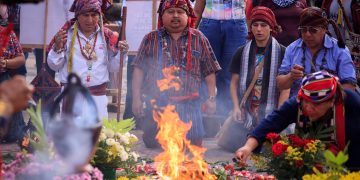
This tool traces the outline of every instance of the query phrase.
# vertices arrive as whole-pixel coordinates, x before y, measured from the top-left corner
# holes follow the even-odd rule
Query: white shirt
[[[95,49],[97,60],[92,62],[92,69],[88,70],[87,62],[88,60],[82,55],[77,37],[75,37],[74,47],[74,51],[72,63],[72,72],[76,73],[80,77],[83,84],[87,87],[98,85],[102,84],[109,81],[109,72],[118,72],[120,64],[120,53],[115,54],[110,50],[105,50],[106,46],[106,41],[102,38],[102,34],[99,27],[97,27],[97,30],[87,38],[85,36],[79,29],[78,32],[82,46],[85,46],[86,41],[90,41],[92,46],[96,32],[97,34],[97,39]],[[72,26],[68,31],[67,36],[67,42],[65,46],[65,52],[57,53],[52,48],[48,55],[48,64],[51,69],[59,72],[59,79],[61,83],[67,83],[68,71],[68,60],[70,53],[71,40],[74,29]],[[89,73],[90,75],[90,80],[88,83],[86,80]],[[108,53],[108,59],[106,59],[106,54],[104,53]]]

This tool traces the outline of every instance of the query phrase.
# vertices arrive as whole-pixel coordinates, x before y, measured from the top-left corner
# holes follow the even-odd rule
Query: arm
[[[62,67],[63,68],[66,61],[65,56],[64,48],[68,40],[70,42],[72,41],[69,39],[67,39],[68,35],[68,32],[63,30],[61,30],[55,35],[54,40],[54,44],[49,53],[48,54],[47,62],[50,68],[55,71],[59,71]],[[71,33],[70,32],[69,37],[71,37]]]
[[[207,85],[208,93],[209,97],[215,97],[216,95],[216,78],[215,73],[211,73],[205,77],[205,81]],[[206,106],[206,112],[209,114],[214,114],[216,111],[216,103],[215,99],[208,99],[205,104]]]
[[[118,41],[117,43],[117,47],[120,49],[111,50],[109,47],[108,50],[109,59],[108,68],[109,72],[118,72],[120,67],[120,60],[121,56],[124,56],[122,60],[123,60],[123,64],[127,61],[128,57],[127,54],[129,47],[129,46],[126,40],[122,41]],[[114,35],[115,38],[109,38],[112,39],[118,39],[118,35]],[[116,34],[116,32],[113,33]]]
[[[289,98],[290,93],[290,89],[284,89],[286,90],[281,90],[280,93],[278,101],[278,108],[280,108],[283,103]]]
[[[206,0],[197,0],[195,1],[194,10],[195,14],[197,18],[195,23],[195,27],[199,27],[198,26],[201,20],[202,16],[202,14],[204,10],[206,4]]]
[[[284,57],[280,66],[277,78],[276,77],[277,82],[277,86],[281,92],[281,90],[283,90],[291,88],[291,87],[296,80],[303,78],[304,74],[304,72],[303,74],[304,69],[302,66],[295,64],[294,65],[292,61],[294,60],[293,53],[291,53],[291,52],[293,48],[291,45],[287,48],[286,48]]]
[[[346,47],[346,49],[340,49],[340,52],[337,61],[338,61],[337,66],[337,70],[339,77],[341,83],[345,89],[355,90],[355,86],[357,82],[355,76],[356,78],[356,75],[355,68],[349,51]]]
[[[233,104],[233,108],[232,113],[233,118],[237,120],[241,120],[241,113],[239,105],[238,92],[239,78],[239,74],[233,73],[231,78],[230,87],[230,93]]]
[[[51,49],[48,55],[47,62],[50,68],[55,71],[59,71],[62,67],[63,68],[66,61],[65,56],[65,52],[62,52],[58,53],[53,50],[53,49]]]
[[[22,52],[20,55],[14,58],[10,59],[3,59],[2,57],[1,61],[2,67],[9,69],[16,69],[25,64],[25,58]]]
[[[245,162],[247,158],[250,154],[254,150],[261,144],[265,141],[266,134],[272,132],[279,133],[284,129],[290,124],[296,122],[298,111],[298,104],[295,98],[291,98],[283,104],[279,110],[273,111],[270,115],[263,119],[260,123],[249,135],[249,137],[245,145],[236,151],[236,157]]]

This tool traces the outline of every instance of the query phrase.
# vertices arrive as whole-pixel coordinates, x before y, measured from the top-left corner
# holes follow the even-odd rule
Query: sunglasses
[[[312,26],[302,26],[297,29],[302,33],[311,32],[309,33],[313,34],[317,33],[320,29],[321,28],[317,28]]]

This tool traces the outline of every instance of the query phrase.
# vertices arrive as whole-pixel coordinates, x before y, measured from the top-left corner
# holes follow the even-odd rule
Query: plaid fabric
[[[161,78],[161,71],[163,67],[169,67],[175,65],[181,68],[180,69],[177,74],[182,82],[182,87],[180,91],[174,91],[167,94],[170,96],[182,96],[194,94],[199,92],[200,85],[204,77],[221,69],[219,65],[208,41],[200,31],[190,28],[189,33],[191,33],[192,41],[191,48],[192,56],[192,69],[188,71],[186,68],[187,62],[186,58],[188,37],[188,32],[187,28],[182,35],[177,41],[172,39],[170,35],[166,32],[164,28],[151,32],[145,36],[139,48],[138,53],[133,62],[133,65],[143,70],[145,77],[142,92],[151,97],[157,97],[160,93],[155,82]],[[159,54],[160,50],[159,47],[159,41],[163,41],[163,50],[160,58]],[[161,36],[159,40],[159,31]]]
[[[186,136],[190,139],[202,138],[204,134],[204,128],[202,123],[201,104],[199,97],[199,92],[201,83],[207,75],[217,72],[221,69],[219,65],[208,41],[202,33],[195,29],[189,28],[189,31],[186,29],[178,40],[172,39],[170,35],[166,32],[164,28],[151,32],[144,37],[137,54],[132,64],[136,67],[142,69],[144,73],[144,77],[142,89],[142,94],[145,95],[145,101],[148,105],[151,99],[156,99],[156,102],[159,106],[168,104],[169,102],[176,105],[176,110],[179,114],[183,122],[192,122],[192,127]],[[179,71],[176,72],[176,76],[178,76],[181,83],[181,88],[179,91],[171,90],[164,92],[160,92],[156,84],[157,79],[162,79],[161,68],[175,66],[179,67]],[[188,36],[189,32],[191,35],[192,68],[189,70],[186,69],[187,60],[186,59]],[[184,99],[180,102],[172,102],[171,98],[181,97]],[[146,114],[147,117],[152,117],[151,111]],[[159,47],[159,41],[163,44]],[[149,121],[154,121],[150,118]]]
[[[306,76],[302,81],[302,85],[300,91],[299,89],[298,98],[300,99],[304,99],[308,101],[316,103],[320,103],[325,101],[333,97],[336,91],[337,85],[337,81],[336,77],[325,71],[320,71],[313,73]]]
[[[6,59],[11,59],[21,55],[23,52],[19,42],[17,38],[16,39],[16,34],[12,31],[9,36],[9,40],[6,48],[2,47],[1,46],[1,51],[3,51],[3,57]],[[0,26],[0,32],[1,32],[6,29],[5,28]],[[4,39],[1,36],[0,41]]]

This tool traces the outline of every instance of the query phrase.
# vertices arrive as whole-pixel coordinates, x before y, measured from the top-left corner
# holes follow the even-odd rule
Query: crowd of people
[[[232,0],[228,1],[210,0],[196,0],[194,5],[188,0],[161,0],[158,10],[158,27],[144,36],[136,55],[131,64],[134,70],[132,76],[132,103],[132,112],[144,133],[143,138],[145,145],[150,148],[160,147],[155,137],[158,129],[152,115],[154,99],[158,107],[170,103],[175,105],[182,121],[193,123],[187,137],[192,144],[201,146],[205,132],[203,122],[203,114],[230,116],[233,121],[250,123],[250,132],[244,145],[237,147],[236,156],[241,160],[246,160],[250,153],[259,149],[268,132],[281,132],[293,123],[296,129],[290,128],[285,133],[298,133],[320,123],[336,127],[330,142],[341,150],[350,142],[348,166],[353,169],[360,169],[360,157],[357,153],[360,149],[359,135],[360,125],[359,120],[360,96],[357,90],[359,79],[358,63],[359,55],[348,49],[351,35],[359,32],[360,10],[355,13],[350,10],[360,7],[358,1],[352,0],[347,1],[325,0],[320,2],[300,0]],[[108,118],[106,90],[110,72],[118,72],[120,56],[129,50],[128,42],[118,40],[118,34],[104,27],[103,16],[106,0],[75,0],[70,10],[76,15],[58,31],[49,45],[47,61],[50,68],[59,73],[59,79],[62,86],[66,86],[68,73],[73,72],[79,75],[82,82],[89,90],[97,105],[99,118]],[[2,35],[1,40],[8,39],[6,46],[1,47],[0,66],[0,115],[3,128],[8,121],[23,122],[21,111],[31,97],[34,88],[25,84],[24,79],[9,73],[25,64],[25,57],[15,33],[8,30],[7,21],[3,20],[0,30]],[[180,90],[171,89],[164,92],[159,91],[155,81],[163,78],[162,69],[175,66],[175,75],[181,84]],[[8,19],[8,10],[6,6],[0,5],[1,19]],[[2,129],[1,139],[5,141],[5,134]],[[15,97],[14,93],[23,94]],[[21,85],[15,88],[14,83]],[[16,91],[8,90],[13,87]]]

